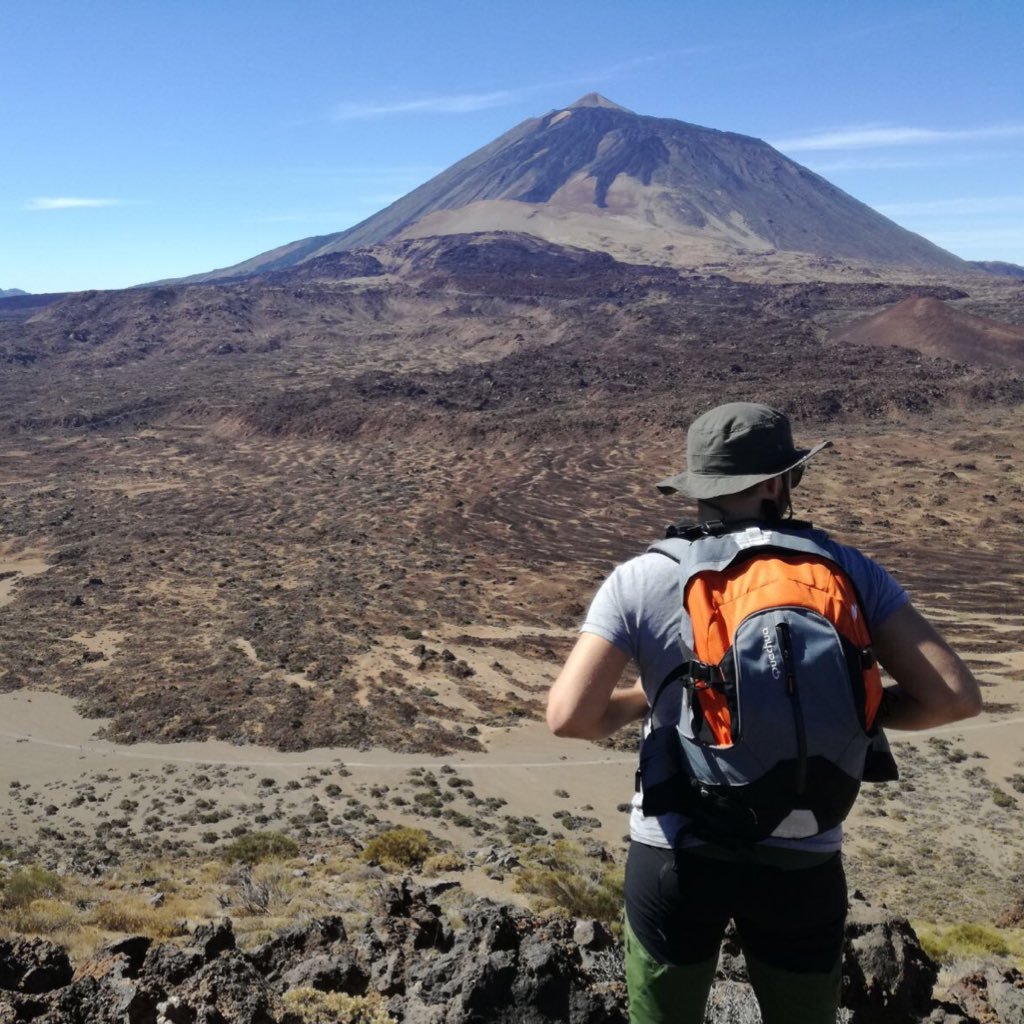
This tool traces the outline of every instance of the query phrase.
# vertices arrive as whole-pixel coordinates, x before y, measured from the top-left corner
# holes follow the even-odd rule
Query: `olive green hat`
[[[811,448],[798,448],[794,445],[789,419],[781,412],[759,403],[737,402],[719,406],[703,414],[692,423],[687,433],[687,469],[661,481],[655,486],[664,494],[680,492],[694,499],[710,499],[736,493],[763,481],[799,467],[831,443],[826,440]]]

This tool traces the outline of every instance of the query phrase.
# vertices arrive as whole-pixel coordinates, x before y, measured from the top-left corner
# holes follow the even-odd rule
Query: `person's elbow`
[[[947,725],[979,715],[983,709],[983,701],[980,686],[969,671],[963,667],[956,680],[948,683],[945,692],[932,698],[932,706],[937,725]]]
[[[950,711],[952,716],[951,721],[957,721],[972,718],[980,714],[983,709],[983,700],[980,687],[972,677],[970,684],[957,692],[951,703]]]
[[[570,721],[568,717],[560,707],[553,701],[549,699],[546,711],[546,723],[549,729],[555,736],[562,737],[570,736],[572,734],[568,730],[570,726]]]
[[[590,734],[587,723],[583,721],[577,709],[570,708],[557,699],[549,699],[546,712],[546,723],[551,732],[556,736],[562,738],[589,738]]]

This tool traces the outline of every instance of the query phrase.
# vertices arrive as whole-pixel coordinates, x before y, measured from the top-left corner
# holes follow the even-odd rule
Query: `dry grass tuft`
[[[431,876],[442,873],[456,871],[464,871],[467,865],[464,858],[453,850],[430,855],[423,863],[422,871],[424,875]]]
[[[169,938],[186,934],[188,930],[187,922],[180,917],[173,905],[154,907],[139,897],[131,895],[121,895],[99,901],[86,917],[86,923],[107,932],[145,935],[154,938]]]
[[[621,927],[624,879],[622,868],[589,855],[578,845],[563,839],[547,845],[524,848],[521,854],[523,865],[514,882],[515,891],[530,895],[542,909],[557,908],[572,916],[599,920],[617,932]]]
[[[63,900],[55,898],[43,898],[19,905],[8,910],[4,916],[5,926],[15,932],[30,935],[57,937],[76,931],[81,927],[81,914],[74,906]]]
[[[299,1015],[304,1024],[396,1024],[393,1018],[387,1014],[385,998],[375,993],[364,996],[352,996],[341,993],[328,993],[309,988],[301,988],[288,991],[283,998],[286,1007]]]

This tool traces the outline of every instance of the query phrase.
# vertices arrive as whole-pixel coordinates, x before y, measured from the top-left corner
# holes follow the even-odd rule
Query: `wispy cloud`
[[[634,57],[587,72],[510,89],[441,95],[389,101],[343,102],[335,106],[332,113],[334,120],[341,121],[378,118],[412,113],[435,114],[462,114],[514,104],[534,94],[564,87],[594,88],[597,83],[629,76],[633,71],[654,62],[707,52],[712,47],[693,47],[677,49]]]
[[[125,201],[120,199],[106,198],[60,197],[36,197],[26,202],[24,208],[28,211],[43,211],[88,208],[101,208],[125,205]]]
[[[989,214],[997,214],[1001,215],[1024,212],[1024,196],[988,196],[986,197],[962,197],[921,201],[887,203],[875,205],[875,209],[887,216],[921,216],[936,215],[944,217],[955,216],[975,216]]]
[[[316,179],[327,178],[373,182],[386,181],[404,182],[409,181],[422,181],[437,174],[440,168],[436,166],[419,165],[397,166],[374,166],[368,165],[354,166],[306,165],[296,165],[290,169],[290,173]]]
[[[511,104],[520,98],[521,93],[509,89],[483,93],[467,93],[436,96],[389,102],[341,103],[334,108],[333,115],[335,120],[342,121],[374,118],[412,113],[431,113],[454,114],[468,113]]]
[[[939,230],[930,234],[929,238],[939,244],[953,244],[962,245],[973,242],[984,243],[1011,243],[1017,246],[1017,253],[1013,258],[1015,262],[1024,262],[1024,223],[1006,226],[946,231]]]
[[[350,198],[346,207],[310,208],[267,214],[246,218],[241,222],[255,224],[277,224],[294,223],[347,226],[363,218],[370,212],[375,212],[399,199],[401,194],[383,194],[359,195]],[[341,230],[337,226],[329,230]]]
[[[831,130],[809,135],[777,140],[771,143],[775,148],[785,152],[827,151],[938,144],[954,142],[977,141],[1004,138],[1024,137],[1024,125],[990,126],[972,129],[950,130],[890,126],[866,125]]]
[[[885,170],[897,170],[931,168],[956,164],[967,164],[992,159],[992,153],[973,152],[944,153],[927,156],[895,156],[881,155],[841,157],[834,159],[824,159],[810,158],[805,161],[808,167],[820,174]]]

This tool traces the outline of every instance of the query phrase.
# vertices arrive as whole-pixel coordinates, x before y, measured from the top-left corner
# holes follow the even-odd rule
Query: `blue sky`
[[[598,91],[631,110],[761,137],[882,213],[967,259],[1024,260],[1024,5],[1017,0],[934,2],[711,0],[517,0],[376,0],[246,0],[133,0],[4,0],[0,13],[0,286],[37,292],[119,287],[226,266],[292,240],[348,228],[519,122]]]

